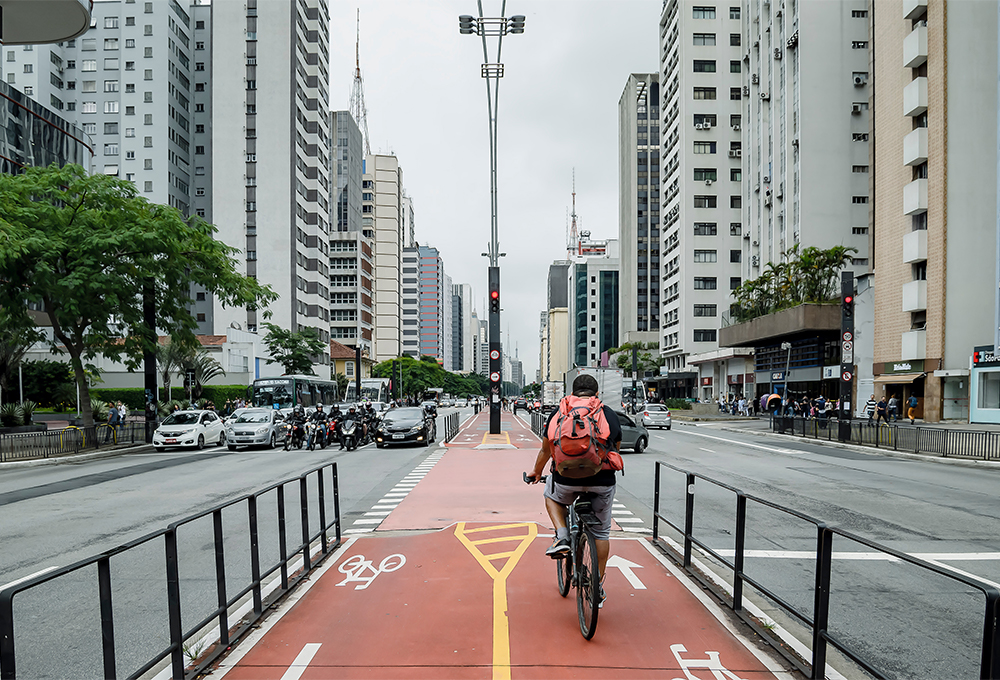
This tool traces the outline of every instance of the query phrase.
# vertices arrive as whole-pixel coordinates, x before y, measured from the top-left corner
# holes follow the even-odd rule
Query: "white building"
[[[619,345],[619,320],[620,280],[619,245],[616,239],[607,240],[601,255],[573,257],[567,271],[567,316],[569,327],[566,337],[566,349],[570,366],[599,366],[603,353]]]
[[[395,156],[369,155],[366,159],[363,185],[363,216],[372,216],[375,235],[375,363],[397,358],[404,353],[402,329],[402,252],[405,244],[404,231],[402,171]]]

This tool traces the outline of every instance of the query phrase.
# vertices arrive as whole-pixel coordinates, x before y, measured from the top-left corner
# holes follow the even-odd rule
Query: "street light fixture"
[[[787,350],[786,369],[784,376],[784,386],[782,404],[783,411],[787,406],[787,397],[789,377],[790,361],[790,356],[792,345],[790,342],[785,342],[781,343],[781,350]]]
[[[489,123],[490,157],[491,225],[491,238],[486,255],[489,259],[488,279],[491,295],[495,292],[497,297],[492,298],[489,312],[490,434],[501,434],[500,398],[501,394],[502,344],[500,330],[499,290],[500,284],[499,257],[504,256],[499,251],[497,211],[497,120],[499,79],[504,76],[504,67],[500,60],[503,36],[509,34],[520,34],[524,32],[525,19],[524,15],[515,15],[509,18],[504,17],[506,0],[501,4],[501,17],[483,17],[482,0],[478,0],[479,16],[459,15],[459,33],[465,35],[479,35],[482,39],[484,62],[481,66],[481,75],[486,81]],[[490,61],[487,37],[496,39],[496,61]]]

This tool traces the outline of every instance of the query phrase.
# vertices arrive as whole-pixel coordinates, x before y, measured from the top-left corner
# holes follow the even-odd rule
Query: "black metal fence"
[[[840,574],[834,588],[832,570],[835,537],[841,543],[858,545],[883,556],[887,564],[914,566],[921,578],[932,577],[935,583],[919,595],[940,597],[975,621],[981,621],[981,641],[978,669],[980,678],[1000,678],[1000,638],[997,627],[999,590],[990,585],[834,527],[799,512],[746,493],[726,484],[657,460],[655,472],[653,538],[679,561],[685,570],[713,592],[810,679],[825,678],[828,649],[831,645],[875,678],[925,676],[899,669],[907,660],[875,658],[864,633],[852,627],[849,619],[858,613],[848,600],[864,587],[864,617],[900,616],[903,624],[897,628],[884,619],[871,622],[872,637],[882,634],[888,637],[887,647],[899,651],[902,647],[901,639],[922,623],[915,606],[916,593],[905,592],[895,601],[893,590],[899,587],[899,573],[881,574],[877,579],[868,574]],[[775,550],[777,538],[759,530],[748,531],[748,506],[777,514],[801,525],[799,540],[813,549],[804,551],[794,571],[800,577],[815,574],[811,595],[793,584],[787,569],[777,576],[769,568],[748,564],[748,536]],[[762,623],[744,609],[744,587],[749,585],[808,629],[811,640],[811,660],[802,660],[769,634]],[[727,505],[726,497],[735,502],[724,511],[733,513],[733,531],[710,521],[697,531],[696,500],[696,482],[707,483],[705,505],[717,511]],[[691,564],[694,545],[729,571],[732,579],[731,594]],[[925,621],[932,628],[918,643],[923,646],[931,638],[943,646],[955,623],[939,610]],[[710,533],[718,540],[722,533],[733,544],[732,560],[708,544]],[[682,548],[678,553],[661,535],[660,521],[673,528],[681,538]],[[662,493],[663,471],[673,476],[678,494],[671,499]],[[968,609],[969,593],[981,594],[981,617]],[[663,506],[672,503],[683,515],[683,522],[663,515]],[[831,610],[836,605],[837,614],[838,634],[831,628]],[[942,594],[957,583],[963,592]],[[973,677],[954,668],[951,677]],[[852,588],[850,580],[864,584]]]
[[[543,429],[548,416],[546,413],[532,412],[531,415],[531,428],[534,434],[542,439],[543,436]]]
[[[915,453],[936,454],[945,457],[972,458],[986,460],[1000,460],[1000,432],[963,430],[948,428],[938,428],[905,424],[869,423],[864,419],[841,423],[836,420],[782,416],[771,414],[771,429],[775,432],[817,439],[822,439]],[[841,425],[846,435],[841,438]]]
[[[71,426],[58,430],[0,435],[0,462],[58,457],[109,446],[127,444],[141,444],[147,441],[147,424],[143,422],[127,422],[112,428],[105,424],[88,427],[79,427]]]
[[[30,629],[32,624],[63,631],[64,608],[45,612],[24,610],[24,619],[15,619],[15,597],[66,582],[72,583],[76,593],[97,593],[101,615],[93,619],[99,630],[104,678],[138,678],[168,659],[175,680],[196,676],[253,628],[266,609],[296,586],[340,544],[342,535],[337,464],[330,463],[169,525],[166,529],[154,532],[106,552],[12,585],[0,592],[0,679],[14,680],[19,672],[15,644],[15,626]],[[127,609],[135,603],[125,595],[115,602],[112,597],[133,580],[133,575],[123,570],[131,553],[154,547],[160,539],[163,545],[165,569],[155,585],[166,595],[166,621],[155,622],[167,631],[167,647],[146,658],[157,642],[137,636],[128,624],[148,615]],[[220,634],[215,647],[186,666],[185,655],[192,657],[189,644],[215,623]],[[239,552],[246,555],[249,569],[227,567],[226,541],[244,531],[249,544]],[[191,565],[208,550],[214,550],[214,574],[194,573]],[[202,555],[188,555],[179,549],[179,534],[189,528]],[[198,542],[198,520],[211,517],[212,544],[206,548]],[[286,508],[286,491],[298,497],[300,536],[295,537],[286,524],[295,524],[295,507]],[[214,581],[211,595],[182,593],[182,571],[193,590]],[[275,510],[274,524],[264,522],[258,511],[264,507]],[[116,633],[132,644],[129,655],[116,647]],[[232,613],[252,604],[252,608],[240,621],[233,622]],[[248,572],[247,581],[233,584],[233,573]],[[81,677],[100,674],[76,668],[70,675]],[[245,505],[245,524],[231,519]],[[262,554],[278,556],[271,565],[262,565]],[[139,659],[123,672],[121,658]],[[96,583],[78,583],[96,574]],[[267,595],[265,591],[268,583],[278,586]],[[63,668],[48,677],[62,676],[67,671]],[[328,503],[332,502],[332,520],[328,521]],[[113,567],[120,583],[112,583]],[[330,530],[335,529],[335,541],[330,541]],[[299,543],[289,548],[290,539]]]
[[[457,435],[459,428],[459,415],[456,411],[448,414],[443,417],[443,433],[444,431],[443,441],[447,442],[453,439]]]

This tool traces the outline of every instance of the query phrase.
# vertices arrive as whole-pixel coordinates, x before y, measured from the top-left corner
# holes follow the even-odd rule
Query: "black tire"
[[[277,445],[276,440],[276,436],[274,432],[272,432],[270,438],[269,445],[269,449],[275,449]]]
[[[671,430],[671,426],[667,426],[666,428],[668,431]]]
[[[196,446],[197,450],[200,450],[204,449],[205,445],[205,440],[204,436],[205,435],[199,434]]]
[[[235,451],[237,450],[237,446],[233,444],[229,444],[228,447],[229,451]]]
[[[165,448],[161,447],[154,447],[155,451],[159,453],[163,452]]]
[[[570,589],[572,576],[572,560],[568,555],[560,559],[555,560],[557,572],[557,582],[559,593],[562,597],[566,597]]]
[[[226,437],[224,429],[219,435],[218,446],[222,446],[226,445]]]
[[[634,453],[640,454],[645,450],[647,443],[644,437],[639,437],[636,442],[634,449]]]
[[[596,542],[592,534],[585,530],[581,536],[576,555],[576,566],[578,614],[581,632],[584,638],[588,640],[592,639],[596,631],[599,610],[600,592],[599,572]]]

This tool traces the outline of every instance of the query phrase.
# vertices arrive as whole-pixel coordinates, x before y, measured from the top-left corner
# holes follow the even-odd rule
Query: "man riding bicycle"
[[[552,464],[544,492],[547,511],[556,531],[554,542],[545,552],[552,558],[565,557],[571,551],[567,521],[567,507],[582,493],[594,494],[592,501],[593,512],[600,522],[600,527],[594,527],[599,569],[602,585],[610,550],[610,534],[612,505],[615,493],[615,469],[606,460],[600,470],[590,477],[572,478],[559,474]],[[538,483],[541,479],[546,463],[552,458],[553,446],[550,436],[552,420],[563,410],[562,405],[548,417],[543,431],[545,435],[533,469],[529,474],[529,483]],[[609,434],[606,441],[600,442],[604,447],[617,451],[620,447],[622,432],[619,420],[612,409],[602,404],[603,415],[608,424]],[[587,398],[597,396],[599,386],[594,376],[583,374],[574,379],[571,397]],[[601,586],[601,607],[606,596]]]

